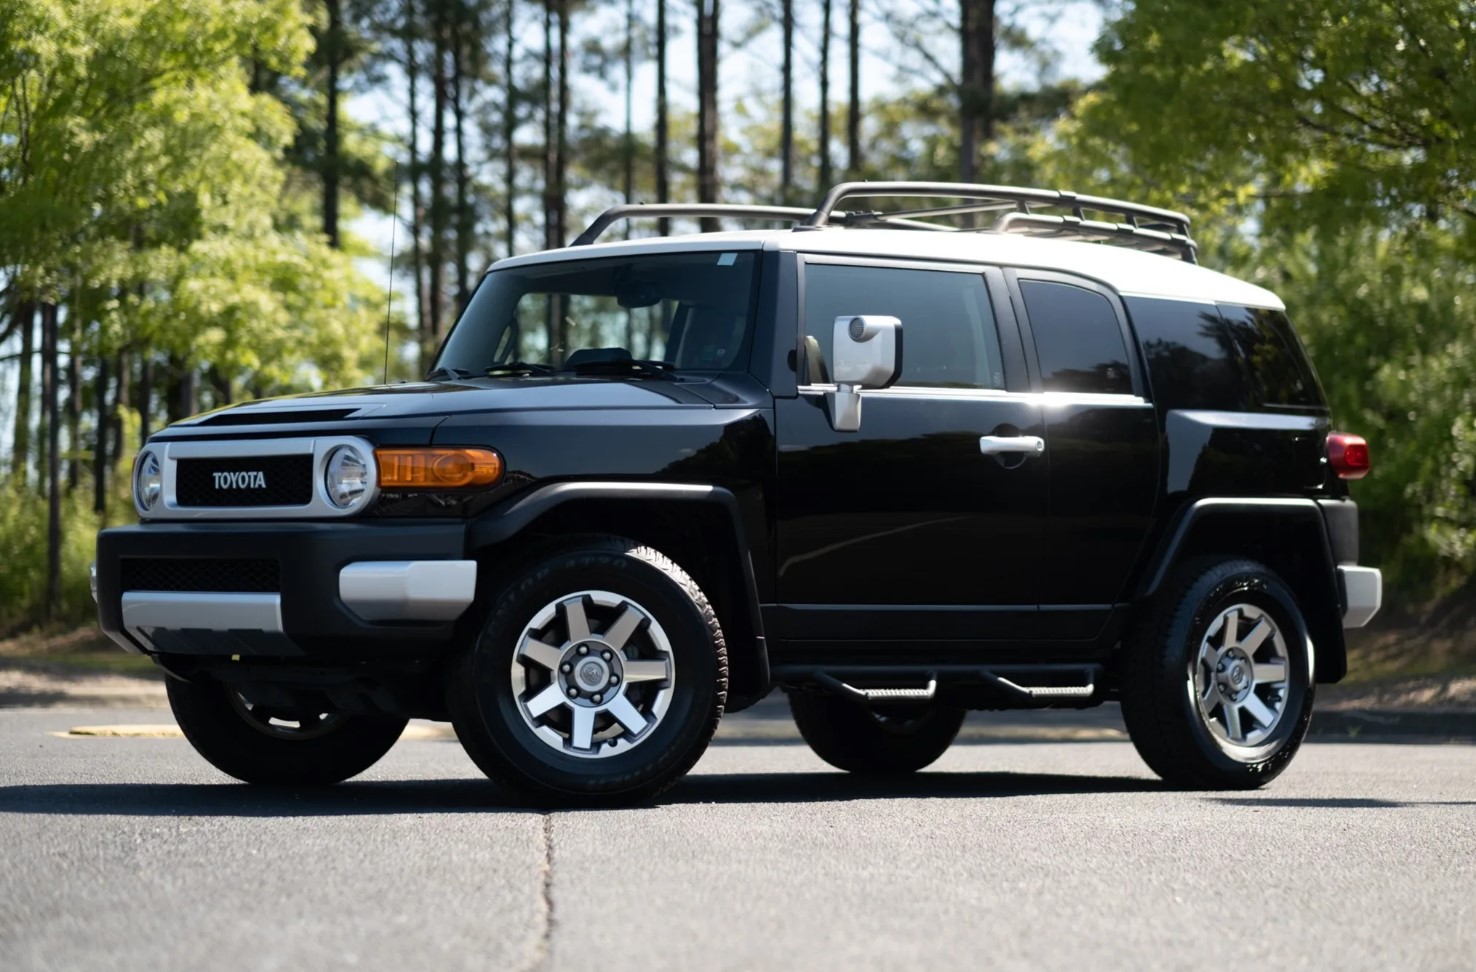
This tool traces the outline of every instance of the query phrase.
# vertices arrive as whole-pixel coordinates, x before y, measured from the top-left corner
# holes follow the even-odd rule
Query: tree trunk
[[[342,0],[325,0],[327,12],[327,28],[323,39],[327,64],[325,129],[324,134],[324,154],[322,166],[323,186],[323,228],[330,246],[337,249],[341,246],[339,227],[339,186],[341,165],[339,139],[339,86],[343,47],[342,38]]]
[[[439,345],[443,318],[445,254],[448,208],[445,193],[445,157],[447,94],[446,62],[447,58],[447,34],[443,2],[432,7],[433,55],[432,71],[433,103],[432,143],[429,166],[430,224],[428,255],[429,268],[428,313],[428,333],[424,334],[423,356],[427,362]]]
[[[959,98],[960,120],[960,177],[963,182],[977,182],[979,155],[984,143],[992,139],[995,37],[995,0],[961,0],[961,80]]]
[[[657,73],[656,86],[655,182],[657,203],[669,202],[669,120],[667,90],[667,33],[666,0],[657,0],[656,23],[656,69]],[[669,219],[661,218],[658,222],[658,233],[663,236],[668,235],[670,231]]]
[[[403,29],[408,90],[408,103],[407,110],[409,126],[407,162],[411,199],[409,232],[410,240],[410,256],[415,306],[417,340],[420,347],[420,371],[427,371],[428,357],[424,349],[428,343],[427,295],[425,289],[423,234],[426,216],[421,187],[421,165],[418,146],[419,130],[419,83],[420,69],[416,40],[417,30],[415,0],[405,0]]]
[[[717,202],[719,127],[718,108],[718,68],[719,0],[697,0],[698,18],[697,52],[699,99],[698,126],[698,202]],[[704,231],[718,228],[717,220],[702,220]]]
[[[864,162],[860,136],[862,106],[860,84],[860,33],[859,0],[849,0],[849,88],[847,130],[848,153],[847,174],[849,179],[859,179]]]
[[[109,439],[112,428],[112,417],[109,406],[110,361],[107,356],[99,355],[94,386],[95,427],[92,470],[93,474],[93,510],[101,516],[107,513],[107,473],[109,466]]]
[[[819,143],[819,189],[822,194],[830,188],[832,179],[829,83],[832,28],[832,0],[822,0],[822,31],[820,49],[820,67],[819,90],[820,94]]]
[[[469,178],[465,155],[464,122],[466,90],[467,86],[464,74],[463,47],[462,35],[471,28],[463,23],[455,32],[451,42],[452,60],[452,94],[453,128],[456,153],[456,163],[454,173],[456,201],[455,236],[457,288],[457,311],[463,310],[470,296],[470,282],[469,263],[474,223],[469,194]]]
[[[625,124],[622,148],[624,203],[633,203],[635,198],[634,179],[633,92],[635,30],[636,17],[634,0],[626,0],[626,29],[624,49]],[[630,239],[630,220],[625,222],[625,238]]]
[[[32,451],[31,434],[32,390],[34,379],[33,369],[35,350],[35,304],[25,301],[19,301],[14,311],[21,334],[21,345],[16,405],[13,433],[12,477],[23,486],[29,479],[29,465]]]
[[[48,507],[47,566],[43,618],[47,623],[56,618],[60,610],[61,509],[60,500],[60,404],[57,306],[48,302],[41,305],[43,372],[43,406],[45,411],[47,432],[45,474]]]
[[[83,398],[80,349],[82,345],[81,322],[70,312],[68,318],[69,342],[67,368],[67,394],[66,415],[68,435],[67,440],[70,457],[67,463],[67,488],[70,493],[80,487],[82,470],[81,425]]]
[[[558,42],[559,46],[558,105],[556,125],[556,144],[555,191],[556,215],[553,225],[554,234],[553,247],[562,248],[566,243],[568,143],[568,118],[570,103],[569,68],[569,23],[568,0],[558,0]],[[555,318],[557,323],[558,345],[561,360],[569,345],[568,318],[561,296],[554,301]]]
[[[782,26],[782,101],[781,124],[781,202],[788,204],[792,202],[793,194],[794,140],[793,39],[794,26],[793,0],[782,0],[781,22]]]
[[[151,434],[154,367],[154,361],[145,353],[141,356],[136,408],[140,419],[140,434],[139,449],[143,447]]]
[[[122,412],[131,404],[130,370],[131,365],[127,351],[120,351],[116,360],[116,378],[111,415],[111,447],[108,453],[115,459],[120,459],[129,452],[129,445],[124,437],[124,424]]]
[[[517,93],[515,76],[516,25],[514,0],[506,0],[506,35],[503,56],[503,79],[505,88],[504,125],[504,161],[505,177],[504,200],[504,219],[506,234],[506,255],[510,257],[516,254],[516,147],[517,115]]]

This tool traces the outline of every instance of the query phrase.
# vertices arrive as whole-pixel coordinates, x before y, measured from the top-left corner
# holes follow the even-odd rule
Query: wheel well
[[[749,563],[728,509],[715,502],[645,500],[620,498],[571,499],[540,515],[514,537],[478,553],[479,558],[494,566],[519,563],[522,554],[554,537],[583,534],[615,535],[647,545],[668,556],[692,576],[716,610],[727,645],[730,675],[728,711],[735,711],[760,698],[769,688],[767,657],[754,618],[748,582]]]
[[[1347,664],[1339,595],[1325,531],[1313,510],[1307,515],[1257,516],[1229,513],[1204,515],[1196,520],[1172,556],[1174,565],[1203,555],[1247,557],[1268,566],[1288,584],[1302,609],[1315,648],[1317,682],[1338,682],[1346,673]]]

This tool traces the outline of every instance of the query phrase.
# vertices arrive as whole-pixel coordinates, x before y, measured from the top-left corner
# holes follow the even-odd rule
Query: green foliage
[[[7,477],[0,477],[0,548],[7,552],[0,560],[0,636],[28,626],[41,616],[45,594],[48,508],[44,497]],[[90,507],[90,498],[78,494],[64,498],[62,514],[63,534],[61,550],[62,582],[60,620],[80,622],[96,615],[89,588],[89,566],[94,558],[96,532],[103,524]]]
[[[1108,73],[1065,122],[1029,146],[1036,166],[1081,190],[1134,197],[1191,212],[1205,263],[1268,286],[1282,296],[1311,351],[1339,427],[1370,438],[1375,471],[1352,488],[1363,512],[1363,557],[1387,569],[1392,587],[1413,599],[1441,592],[1476,572],[1476,321],[1470,299],[1476,279],[1476,206],[1476,2],[1440,0],[1203,4],[1193,0],[1133,0],[1108,27],[1096,49]]]

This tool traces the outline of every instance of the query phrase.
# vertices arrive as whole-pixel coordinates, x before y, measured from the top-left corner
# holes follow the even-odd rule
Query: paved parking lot
[[[1265,791],[1233,795],[1168,791],[1153,779],[1106,715],[1059,715],[1036,723],[977,713],[962,740],[931,772],[895,785],[866,784],[832,771],[809,753],[774,710],[731,720],[695,772],[654,808],[558,813],[517,805],[482,779],[456,744],[424,726],[361,780],[323,791],[265,793],[225,781],[177,738],[73,737],[66,730],[95,723],[168,724],[167,710],[0,710],[0,969],[36,969],[673,969],[714,968],[1471,969],[1476,951],[1476,747],[1444,744],[1310,742],[1289,772]]]

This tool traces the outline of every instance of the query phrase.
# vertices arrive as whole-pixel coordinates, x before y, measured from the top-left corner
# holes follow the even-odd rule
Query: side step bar
[[[814,677],[816,682],[838,693],[869,703],[922,702],[931,701],[936,695],[937,679],[932,677],[924,688],[858,688],[822,672],[817,672]]]
[[[809,684],[864,703],[915,703],[932,701],[937,695],[939,684],[957,690],[992,688],[1020,699],[1048,703],[1055,701],[1089,700],[1097,697],[1101,689],[1102,667],[1098,664],[999,665],[998,666],[950,665],[936,666],[925,669],[869,665],[852,666],[775,665],[774,679],[781,684]],[[912,679],[927,680],[922,687],[895,686]]]

